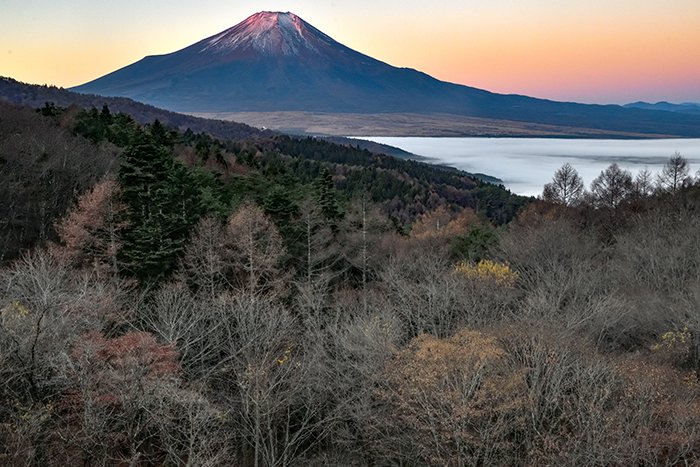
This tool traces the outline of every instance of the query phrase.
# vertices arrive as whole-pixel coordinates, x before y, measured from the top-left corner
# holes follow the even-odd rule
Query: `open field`
[[[191,113],[199,117],[227,120],[244,123],[257,127],[271,129],[293,134],[345,136],[405,136],[450,137],[484,136],[497,137],[562,137],[585,138],[661,138],[670,136],[661,134],[645,134],[570,127],[502,120],[469,117],[447,114],[388,113],[372,114],[293,112],[233,112],[211,113]]]

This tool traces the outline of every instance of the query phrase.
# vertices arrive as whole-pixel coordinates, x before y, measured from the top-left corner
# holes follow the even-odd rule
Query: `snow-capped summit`
[[[170,110],[183,112],[294,111],[334,113],[382,113],[395,112],[419,114],[436,113],[573,127],[685,136],[700,136],[700,118],[685,114],[556,102],[515,95],[502,95],[461,85],[444,82],[410,68],[398,68],[346,47],[290,12],[259,12],[232,27],[183,49],[166,55],[151,56],[74,89],[79,92],[130,98]]]
[[[205,45],[201,52],[213,51],[224,54],[236,49],[251,49],[262,54],[275,55],[273,54],[292,55],[297,54],[301,49],[317,50],[314,42],[323,39],[330,39],[306,23],[298,16],[289,12],[261,12],[251,16],[237,25],[217,35],[205,40]]]
[[[356,99],[346,93],[354,94],[366,87],[380,89],[386,86],[383,81],[394,72],[414,74],[431,81],[437,81],[417,72],[397,69],[342,45],[291,12],[265,12],[255,13],[235,26],[178,51],[166,55],[150,56],[117,71],[75,88],[79,92],[128,97],[155,105],[179,111],[271,110],[275,108],[340,110],[366,102],[377,104],[374,97]],[[399,80],[391,83],[392,87],[401,84]],[[345,83],[353,89],[346,89]]]

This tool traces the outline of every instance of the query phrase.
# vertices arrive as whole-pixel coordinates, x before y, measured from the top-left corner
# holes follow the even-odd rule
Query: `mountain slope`
[[[245,124],[217,119],[201,118],[189,115],[180,114],[122,97],[108,97],[89,94],[81,94],[53,86],[46,86],[23,83],[11,78],[0,76],[0,101],[5,101],[18,105],[36,108],[41,107],[48,102],[64,107],[75,105],[87,109],[94,107],[99,109],[104,105],[108,106],[111,111],[126,113],[140,123],[149,124],[157,119],[162,123],[183,130],[188,128],[195,132],[204,132],[219,138],[228,139],[254,138],[272,135],[272,131],[264,131]]]
[[[557,102],[517,95],[502,95],[470,87],[440,81],[424,73],[409,68],[397,68],[348,48],[291,13],[260,12],[231,28],[171,54],[147,57],[133,64],[75,88],[78,92],[127,97],[168,109],[187,112],[279,111],[380,113],[393,112],[441,113],[525,122],[672,136],[700,136],[700,116],[640,109],[628,109],[615,105],[588,105]]]

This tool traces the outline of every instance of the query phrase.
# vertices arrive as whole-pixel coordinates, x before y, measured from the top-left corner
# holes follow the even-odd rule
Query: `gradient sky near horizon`
[[[338,41],[358,51],[397,66],[415,68],[441,79],[503,93],[515,93],[559,100],[598,103],[622,103],[638,101],[700,102],[700,0],[437,0],[432,2],[412,0],[356,0],[351,2],[299,0],[200,1],[156,0],[2,0],[0,7],[0,75],[31,83],[52,84],[67,87],[81,84],[150,55],[172,52],[233,26],[258,10],[291,11]]]

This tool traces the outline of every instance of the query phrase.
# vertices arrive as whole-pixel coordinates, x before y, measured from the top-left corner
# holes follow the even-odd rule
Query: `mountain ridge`
[[[485,118],[670,136],[700,137],[700,116],[663,111],[628,108],[616,105],[596,105],[560,102],[514,94],[499,94],[463,85],[441,81],[425,73],[409,68],[398,68],[346,47],[292,13],[260,12],[228,29],[170,54],[151,56],[72,89],[78,92],[127,97],[177,112],[257,112],[286,111],[372,113],[440,113]]]
[[[650,110],[657,110],[673,112],[696,114],[700,115],[700,104],[691,102],[686,102],[677,104],[664,101],[653,103],[641,101],[626,104],[622,107],[630,108],[634,108]]]

